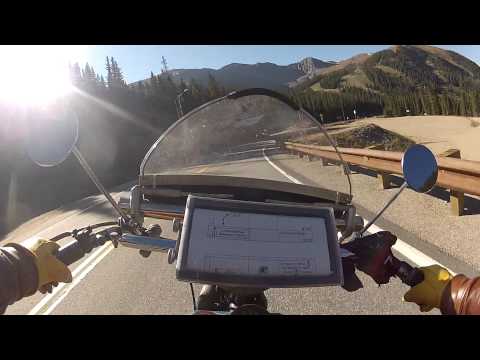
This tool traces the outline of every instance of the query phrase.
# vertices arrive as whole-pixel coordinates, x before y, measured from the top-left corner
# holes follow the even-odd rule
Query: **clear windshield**
[[[285,142],[331,146],[334,150],[331,138],[320,124],[312,116],[281,97],[270,96],[268,92],[259,94],[240,92],[240,96],[228,96],[215,100],[196,109],[180,119],[167,130],[152,147],[145,157],[141,167],[141,175],[179,173],[235,176],[266,179],[289,182],[293,181],[351,194],[349,178],[339,165],[324,166],[318,158],[301,158],[285,147]]]

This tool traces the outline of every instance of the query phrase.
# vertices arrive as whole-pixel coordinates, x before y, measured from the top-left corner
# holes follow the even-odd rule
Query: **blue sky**
[[[151,71],[158,74],[162,68],[161,61],[162,55],[166,58],[169,68],[210,68],[217,69],[233,62],[251,64],[259,62],[271,62],[281,65],[289,64],[310,56],[326,61],[330,60],[339,61],[360,53],[372,53],[386,48],[391,45],[315,45],[311,46],[303,45],[217,45],[213,46],[205,45],[113,45],[103,46],[97,45],[88,47],[81,62],[88,61],[98,73],[104,73],[105,56],[113,56],[123,71],[128,83],[149,77]],[[440,47],[455,51],[480,64],[480,45],[436,45]]]

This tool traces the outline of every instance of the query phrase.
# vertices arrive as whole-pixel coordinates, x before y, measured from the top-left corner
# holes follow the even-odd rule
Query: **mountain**
[[[322,70],[335,66],[337,63],[333,61],[327,61],[327,62],[310,57],[300,60],[300,62],[289,65],[291,67],[301,70],[303,73],[303,75],[289,82],[288,85],[290,87],[294,87],[299,84],[311,79]]]
[[[300,78],[291,85],[291,94],[298,103],[312,113],[328,122],[342,120],[347,120],[351,117],[359,117],[374,116],[382,114],[388,116],[425,115],[447,115],[480,116],[480,68],[476,63],[457,53],[431,46],[396,45],[373,54],[360,54],[329,67],[315,70],[308,76]]]
[[[430,114],[472,116],[480,116],[480,68],[476,63],[457,53],[432,46],[420,45],[396,45],[372,54],[362,53],[340,62],[324,61],[313,58],[306,58],[296,63],[285,65],[278,65],[266,62],[252,65],[233,63],[218,69],[174,69],[159,77],[170,76],[177,84],[183,79],[187,84],[192,78],[205,87],[208,83],[209,75],[213,75],[217,82],[228,91],[252,87],[264,87],[286,93],[315,116],[322,117],[327,121],[345,120],[350,117],[359,117],[379,115],[397,116]],[[199,95],[196,107],[205,100]]]
[[[316,70],[325,68],[336,64],[335,62],[329,61],[326,62],[312,57],[307,57],[299,62],[288,65],[288,67],[294,68],[299,70],[305,74],[310,74],[316,71]]]
[[[268,62],[253,64],[248,64],[232,63],[217,70],[208,68],[196,69],[172,69],[168,73],[175,83],[180,83],[181,79],[187,83],[192,79],[203,86],[207,85],[209,74],[213,75],[216,80],[223,86],[228,89],[239,89],[253,87],[262,87],[284,92],[288,91],[289,83],[295,82],[299,78],[320,69],[326,68],[336,64],[332,62],[327,62],[310,57],[300,61],[300,62],[287,65],[279,65]],[[162,78],[168,75],[163,73]],[[145,82],[150,81],[146,78]],[[138,83],[130,84],[134,85]]]
[[[431,46],[396,45],[373,54],[361,54],[328,67],[315,70],[309,77],[300,78],[291,86],[301,91],[309,88],[314,91],[337,91],[341,89],[353,87],[375,91],[380,94],[389,94],[393,92],[408,92],[423,87],[429,88],[441,92],[458,88],[480,88],[480,68],[476,63],[457,53]]]

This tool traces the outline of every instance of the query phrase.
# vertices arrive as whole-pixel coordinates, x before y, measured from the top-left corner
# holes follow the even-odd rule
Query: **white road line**
[[[68,284],[62,283],[53,289],[52,293],[45,295],[27,315],[36,315],[42,313],[47,315],[53,311],[75,286],[79,284],[82,279],[107,255],[115,247],[110,243],[106,243],[85,259],[72,273],[72,282]],[[86,208],[72,214],[45,229],[30,237],[30,239],[37,237],[49,230],[74,216],[77,216],[89,210],[94,207],[104,203],[108,200],[103,199],[95,202]],[[46,308],[52,301],[53,303],[50,307]],[[118,202],[117,196],[113,198]]]
[[[113,249],[113,245],[111,243],[107,243],[99,248],[84,260],[72,273],[73,282],[68,284],[62,283],[53,289],[52,293],[45,295],[40,301],[27,315],[36,315],[40,313],[53,301],[56,301],[50,311],[51,312],[81,280]],[[29,238],[32,239],[39,236],[46,231],[70,218],[81,214],[96,206],[104,203],[108,200],[101,199],[88,207],[65,218]],[[79,273],[91,263],[93,263],[85,273]],[[58,296],[60,299],[55,300]]]
[[[297,184],[302,184],[301,182],[292,176],[288,174],[282,169],[272,162],[269,157],[265,154],[265,149],[262,150],[264,159],[276,170],[287,178],[291,181]]]
[[[430,257],[420,251],[412,246],[399,239],[398,238],[393,248],[395,250],[410,260],[414,263],[419,267],[423,267],[436,264],[441,266],[445,268],[454,276],[457,274],[449,268]],[[373,233],[381,231],[385,231],[376,225],[373,224],[370,228]],[[364,218],[364,224],[367,224],[367,220]]]
[[[107,243],[98,249],[85,259],[72,273],[72,283],[68,284],[62,283],[53,289],[52,293],[45,295],[27,315],[37,315],[50,303],[58,296],[63,300],[73,287],[77,285],[76,278],[81,270],[87,266],[98,257],[101,260],[105,256],[101,256],[106,248],[110,245],[112,247],[104,255],[108,254],[113,247],[111,243]],[[41,236],[41,234],[60,224],[73,216],[77,216],[89,210],[94,207],[104,203],[108,200],[101,200],[95,202],[86,208],[67,217],[32,236],[28,239],[34,239]],[[65,288],[66,294],[60,294]],[[87,273],[93,269],[93,267],[88,270]],[[55,302],[55,308],[59,303]],[[74,282],[76,285],[71,286]],[[94,266],[98,264],[98,260]],[[80,280],[84,278],[83,275]]]
[[[93,270],[95,266],[99,264],[101,260],[109,254],[114,248],[112,244],[108,244],[109,246],[98,256],[96,258],[86,269],[76,277],[71,283],[67,285],[63,293],[42,315],[49,315],[61,302],[70,292],[75,286],[79,284],[82,279],[92,270]]]
[[[427,266],[435,264],[439,265],[447,269],[453,275],[457,275],[452,270],[430,257],[415,248],[403,241],[398,238],[393,248],[395,250],[410,260],[418,266],[421,267]],[[272,162],[267,155],[263,151],[263,155],[266,161],[275,169],[290,180],[298,184],[303,184],[302,182],[292,176],[288,174],[282,169]],[[373,224],[370,228],[372,233],[374,233],[385,230],[374,224]],[[367,219],[363,219],[365,224],[368,222]]]
[[[55,300],[58,295],[62,300],[71,290],[74,287],[85,277],[88,272],[92,270],[94,266],[98,264],[114,247],[111,243],[106,243],[95,251],[72,272],[73,281],[70,283],[61,283],[49,294],[43,297],[41,301],[27,314],[30,315],[36,315],[49,310],[45,308],[53,301],[55,301],[55,306],[57,306],[59,302]]]

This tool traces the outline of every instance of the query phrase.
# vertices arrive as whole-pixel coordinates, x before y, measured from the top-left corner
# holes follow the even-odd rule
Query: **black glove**
[[[396,242],[396,236],[387,231],[383,231],[368,236],[356,239],[348,243],[342,245],[342,247],[355,254],[353,260],[355,267],[372,277],[377,284],[387,284],[392,275],[389,268],[385,265],[389,257],[393,256],[391,248]]]
[[[355,272],[355,266],[354,261],[350,258],[342,258],[342,262],[344,283],[341,287],[349,292],[353,292],[363,287],[362,283],[358,277]]]

